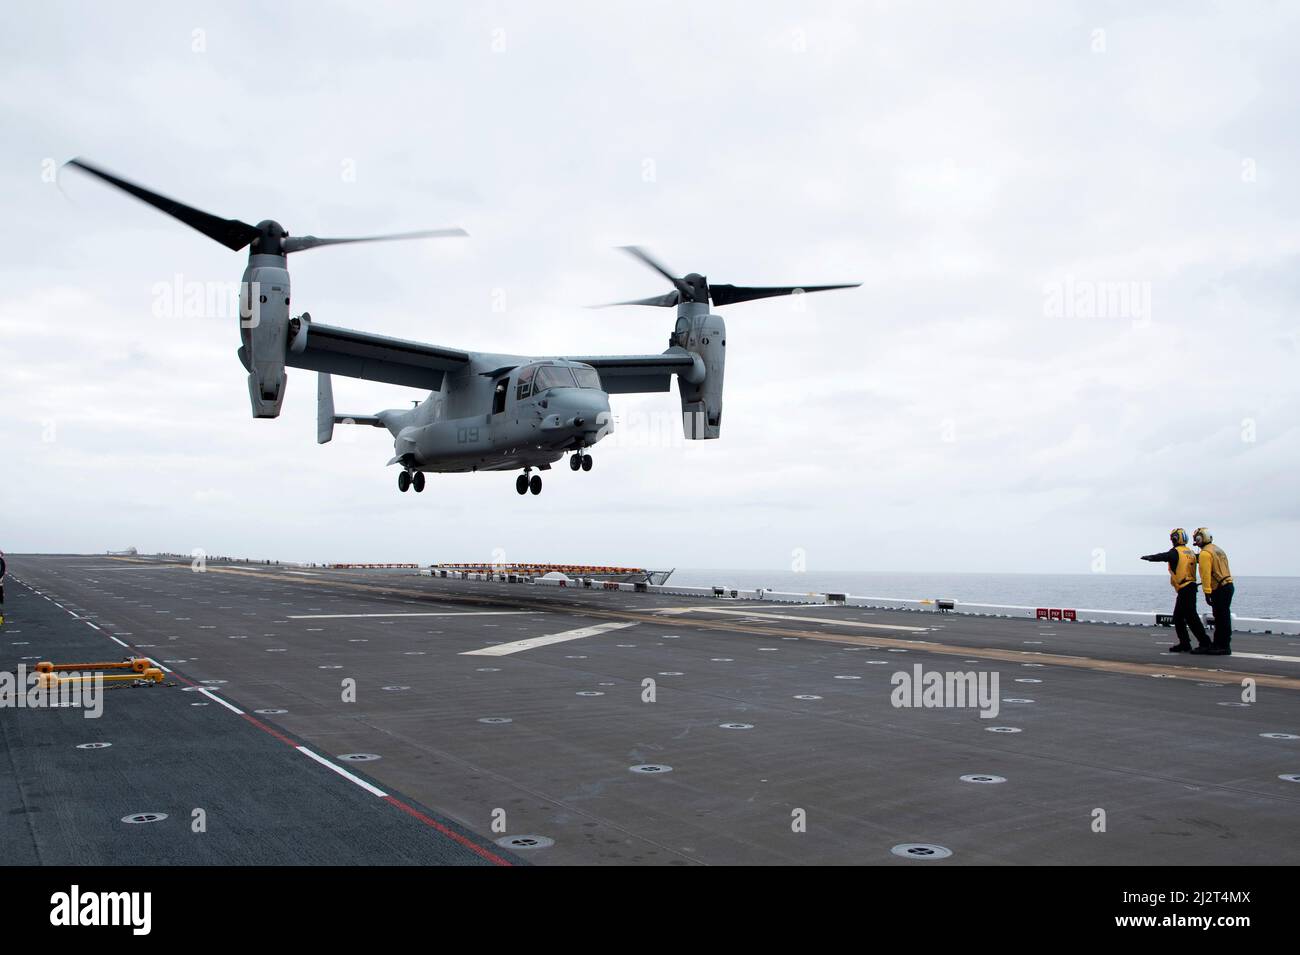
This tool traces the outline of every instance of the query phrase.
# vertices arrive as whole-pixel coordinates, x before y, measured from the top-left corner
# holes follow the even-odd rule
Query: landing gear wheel
[[[582,465],[582,455],[575,453],[570,457],[569,462],[571,470],[577,472]]]
[[[588,472],[592,469],[593,463],[590,455],[584,455],[581,459],[581,469],[586,472]]]
[[[412,481],[411,474],[405,470],[399,473],[397,480],[399,491],[404,493],[407,492],[411,485]]]
[[[533,475],[528,484],[529,489],[533,495],[537,495],[541,493],[542,487],[542,480],[540,475]]]
[[[412,479],[412,486],[415,492],[420,493],[425,489],[426,479],[423,472],[416,472]]]
[[[516,484],[516,490],[518,494],[523,495],[528,492],[529,484],[529,480],[527,474],[522,474],[517,477]]]

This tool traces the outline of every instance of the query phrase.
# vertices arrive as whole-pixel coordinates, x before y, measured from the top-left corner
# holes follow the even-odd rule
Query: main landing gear
[[[413,472],[405,470],[399,472],[397,480],[399,491],[404,493],[413,488],[418,494],[424,490],[426,483],[426,479],[424,473],[419,471]]]
[[[526,469],[524,474],[518,476],[516,482],[516,490],[519,495],[524,495],[530,491],[534,495],[540,494],[542,489],[542,480],[540,475],[532,475],[530,479],[528,470]]]
[[[575,451],[569,460],[571,470],[576,471],[580,470],[589,472],[592,468],[592,460],[591,456],[580,451]]]

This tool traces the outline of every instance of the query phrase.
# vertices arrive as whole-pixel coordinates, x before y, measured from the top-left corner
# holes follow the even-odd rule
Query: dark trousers
[[[1234,583],[1227,583],[1219,587],[1212,592],[1208,599],[1214,615],[1214,626],[1213,643],[1216,648],[1225,649],[1230,649],[1230,642],[1232,633],[1230,608],[1234,593]]]
[[[1196,603],[1198,584],[1190,583],[1178,591],[1174,610],[1174,623],[1180,646],[1190,647],[1188,631],[1195,635],[1198,645],[1207,647],[1211,645],[1202,623],[1197,614]]]

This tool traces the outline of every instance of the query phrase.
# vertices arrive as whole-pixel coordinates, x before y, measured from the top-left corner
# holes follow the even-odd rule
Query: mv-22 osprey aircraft
[[[720,433],[726,338],[725,323],[709,308],[768,297],[854,287],[859,284],[752,287],[711,284],[699,273],[678,277],[640,248],[624,248],[674,286],[666,294],[614,304],[677,307],[677,320],[666,351],[660,354],[539,358],[469,351],[404,340],[313,322],[308,312],[292,316],[287,255],[324,245],[466,235],[458,228],[353,238],[292,237],[277,221],[264,220],[255,225],[211,215],[136,185],[78,158],[70,164],[157,208],[233,250],[250,249],[241,285],[239,358],[246,370],[253,417],[277,418],[284,398],[288,366],[318,371],[318,443],[330,442],[335,423],[385,427],[394,437],[399,490],[424,490],[426,472],[522,471],[515,483],[519,495],[541,493],[543,472],[569,452],[571,470],[591,471],[590,448],[612,429],[608,395],[669,390],[671,376],[677,375],[685,436],[689,439],[715,439]],[[430,395],[410,409],[384,410],[372,415],[341,415],[334,411],[331,374],[425,389]]]

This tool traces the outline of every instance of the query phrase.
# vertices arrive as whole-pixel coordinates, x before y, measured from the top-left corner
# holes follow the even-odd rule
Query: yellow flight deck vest
[[[1202,547],[1198,559],[1200,571],[1201,586],[1207,595],[1222,586],[1233,581],[1226,552],[1213,542]]]
[[[1176,591],[1181,589],[1189,584],[1194,584],[1197,579],[1197,555],[1188,545],[1179,545],[1175,548],[1178,553],[1177,563],[1170,571],[1171,584]]]

